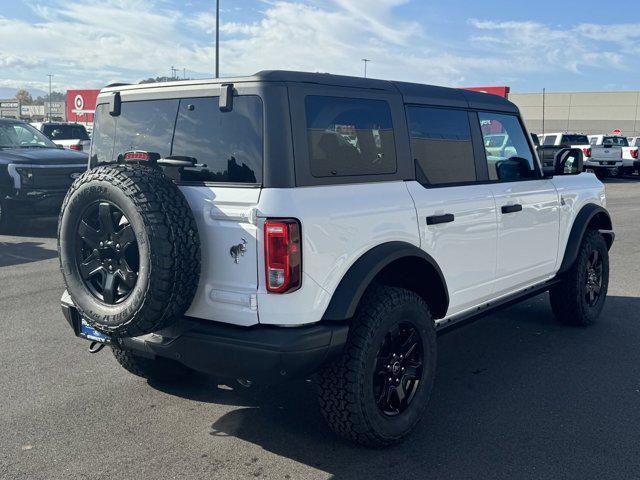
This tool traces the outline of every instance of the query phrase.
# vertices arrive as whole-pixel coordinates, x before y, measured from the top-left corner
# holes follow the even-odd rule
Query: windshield
[[[55,144],[39,131],[30,125],[21,123],[0,123],[0,148],[58,148]]]
[[[90,140],[84,126],[72,124],[43,124],[42,132],[49,138],[53,140]]]
[[[604,137],[603,140],[603,146],[607,147],[610,146],[618,146],[625,147],[629,146],[628,143],[627,139],[624,137],[613,136],[609,137]]]

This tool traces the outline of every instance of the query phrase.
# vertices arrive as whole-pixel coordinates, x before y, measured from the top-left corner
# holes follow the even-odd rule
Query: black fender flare
[[[374,278],[387,266],[398,259],[414,257],[424,260],[433,267],[440,279],[445,294],[444,312],[446,312],[449,302],[448,290],[444,276],[437,262],[429,255],[419,248],[409,243],[398,241],[392,241],[374,247],[363,255],[351,266],[338,285],[324,314],[323,320],[346,320],[352,318],[365,291]]]
[[[598,224],[598,228],[605,237],[608,248],[610,248],[616,236],[612,230],[612,224],[610,216],[606,209],[593,203],[589,203],[582,208],[577,215],[568,238],[562,263],[558,272],[558,274],[564,273],[570,269],[577,258],[582,240],[590,224],[595,217],[599,215]]]

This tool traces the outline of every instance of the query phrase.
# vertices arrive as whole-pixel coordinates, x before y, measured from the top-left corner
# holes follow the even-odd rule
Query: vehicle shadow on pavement
[[[607,478],[607,472],[620,471],[620,462],[624,460],[625,470],[640,472],[640,458],[618,459],[612,452],[636,451],[637,445],[637,422],[640,418],[639,394],[640,362],[640,330],[637,325],[640,297],[609,297],[600,322],[588,328],[565,327],[554,322],[546,294],[438,337],[439,363],[435,388],[426,417],[411,436],[398,446],[384,450],[371,450],[354,446],[334,436],[325,425],[319,412],[312,383],[301,381],[270,388],[222,390],[192,385],[166,391],[186,398],[238,406],[211,425],[212,441],[221,436],[234,436],[276,454],[332,474],[334,478],[557,478],[569,474],[573,478]],[[283,472],[282,478],[295,478],[294,472]]]
[[[28,219],[20,220],[17,225],[12,226],[10,230],[6,234],[7,236],[14,237],[50,238],[55,238],[57,235],[57,227],[58,217],[46,217],[42,218]]]
[[[49,248],[44,247],[42,242],[27,241],[23,242],[13,243],[4,242],[0,241],[0,267],[4,267],[17,265],[55,258],[58,252]]]

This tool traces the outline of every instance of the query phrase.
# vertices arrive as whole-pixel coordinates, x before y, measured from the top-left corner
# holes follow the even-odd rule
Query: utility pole
[[[48,106],[48,121],[51,121],[51,111],[52,91],[52,79],[53,75],[52,74],[48,74],[49,82],[49,96],[48,101],[49,99]]]
[[[172,80],[175,80],[177,77],[177,73],[178,69],[174,68],[174,66],[171,67],[172,76]]]
[[[215,45],[215,78],[219,78],[219,20],[220,4],[220,0],[216,0],[216,23],[215,34],[216,38]]]
[[[364,63],[364,78],[367,78],[367,63],[371,61],[370,59],[363,58],[362,60]]]
[[[183,68],[183,80],[186,80],[186,68]]]
[[[544,137],[545,131],[545,104],[546,88],[543,88],[542,93],[542,134]]]

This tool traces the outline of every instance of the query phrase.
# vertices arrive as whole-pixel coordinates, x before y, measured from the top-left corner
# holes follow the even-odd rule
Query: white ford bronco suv
[[[586,325],[595,321],[603,308],[608,286],[608,250],[615,239],[602,185],[593,174],[582,173],[582,153],[578,148],[559,151],[553,168],[543,170],[516,106],[499,96],[433,86],[311,73],[268,71],[248,77],[105,88],[99,96],[88,171],[75,181],[64,202],[59,225],[59,257],[66,287],[61,308],[76,335],[91,340],[93,352],[107,343],[124,369],[143,377],[168,381],[198,370],[220,378],[267,384],[294,378],[313,377],[318,386],[320,407],[333,431],[364,446],[390,445],[407,435],[423,415],[435,380],[436,331],[548,290],[554,314],[563,324]],[[508,156],[485,150],[485,136],[508,135]]]

